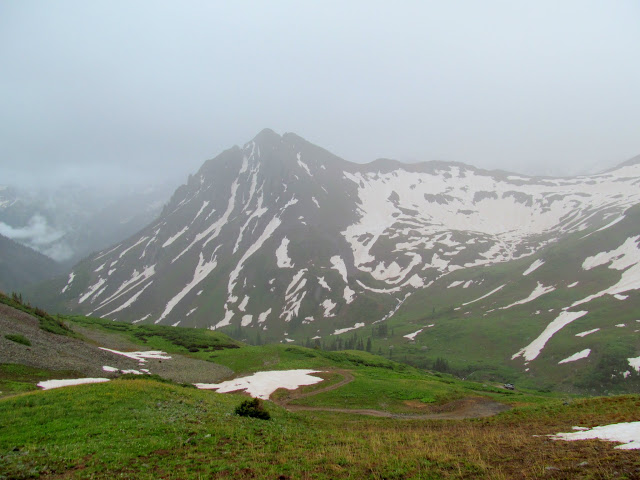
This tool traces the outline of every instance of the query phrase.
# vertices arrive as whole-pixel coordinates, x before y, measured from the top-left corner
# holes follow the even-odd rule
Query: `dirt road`
[[[449,420],[476,418],[491,416],[510,409],[510,406],[482,397],[470,397],[450,402],[446,404],[432,407],[432,413],[418,414],[402,414],[372,409],[353,409],[322,407],[314,407],[290,404],[291,401],[309,397],[337,389],[353,381],[353,376],[348,370],[333,370],[332,373],[342,374],[343,379],[335,384],[309,392],[293,392],[286,398],[274,401],[292,412],[299,411],[318,411],[342,413],[357,414],[378,417],[409,420],[434,419]]]

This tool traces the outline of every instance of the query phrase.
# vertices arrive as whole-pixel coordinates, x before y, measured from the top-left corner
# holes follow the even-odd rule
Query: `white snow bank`
[[[594,439],[598,439],[615,442],[621,442],[622,444],[615,447],[617,449],[640,449],[640,422],[628,422],[595,427],[591,429],[580,431],[565,433],[559,433],[549,436],[555,440],[563,440],[570,441]]]
[[[61,293],[65,293],[65,292],[71,284],[73,281],[75,277],[75,273],[73,272],[72,271],[69,275],[69,278],[67,283],[63,289],[62,288]],[[97,271],[100,269],[96,270]]]
[[[364,327],[366,323],[362,322],[361,323],[357,323],[352,327],[345,328],[341,329],[337,329],[334,331],[333,335],[337,335],[348,332],[349,331]]]
[[[471,304],[488,297],[493,294],[497,292],[506,286],[506,284],[503,284],[490,292],[476,299],[466,303],[461,304],[464,306]]]
[[[336,269],[343,279],[344,283],[348,283],[347,270],[346,266],[343,259],[339,256],[331,256],[330,260],[333,269]]]
[[[627,359],[630,366],[640,373],[640,357],[635,357],[637,358],[629,358]]]
[[[590,270],[596,267],[609,264],[608,268],[623,272],[620,279],[617,283],[606,289],[577,301],[572,304],[571,307],[586,303],[603,296],[607,294],[612,295],[621,294],[632,290],[636,290],[640,289],[640,235],[635,237],[629,237],[621,246],[614,250],[606,252],[602,252],[594,256],[586,258],[582,266],[584,270]]]
[[[403,336],[403,337],[408,339],[412,341],[416,339],[414,338],[426,328],[427,327],[423,327],[423,328],[414,332]]]
[[[517,301],[500,309],[507,309],[512,307],[530,302],[539,297],[547,293],[554,291],[556,287],[550,286],[546,287],[541,283],[537,281],[537,286],[527,298]]]
[[[594,329],[582,332],[575,334],[575,336],[582,337],[596,332],[600,330],[600,328],[596,328]]]
[[[289,240],[287,237],[284,237],[281,242],[280,246],[276,250],[276,256],[277,266],[280,268],[293,268],[294,264],[288,254],[288,250]]]
[[[562,364],[576,361],[588,357],[591,351],[590,349],[585,349],[570,356],[558,362],[558,364]]]
[[[120,355],[136,360],[140,363],[145,363],[147,359],[170,359],[173,357],[168,356],[166,352],[158,351],[143,351],[123,352],[102,347],[98,347],[102,350],[108,351],[112,353]]]
[[[37,386],[45,390],[63,387],[83,384],[98,383],[108,382],[110,380],[106,378],[80,378],[78,379],[73,379],[51,380],[43,381],[38,383]]]
[[[332,311],[336,306],[337,304],[333,302],[333,301],[329,299],[325,299],[322,303],[321,305],[324,309],[324,318],[336,316],[332,312]]]
[[[102,369],[107,372],[119,372],[123,374],[129,374],[142,375],[146,373],[148,373],[148,369],[146,372],[133,369],[126,370],[122,370],[115,367],[107,366],[103,366]]]
[[[306,370],[300,369],[298,370],[268,371],[258,372],[250,376],[235,379],[216,384],[208,384],[198,383],[194,385],[200,389],[214,389],[221,393],[226,393],[240,390],[244,390],[253,397],[267,400],[272,393],[279,388],[284,388],[290,390],[294,390],[301,386],[315,384],[321,382],[322,378],[310,375],[319,371],[314,370]]]
[[[349,286],[346,286],[343,293],[343,297],[345,300],[347,304],[348,304],[352,303],[354,299],[355,291],[350,288]]]
[[[546,262],[542,260],[539,259],[535,261],[523,272],[523,276],[527,276],[528,275],[540,267]]]
[[[543,332],[535,340],[512,356],[512,360],[522,355],[526,361],[530,361],[536,358],[544,347],[548,340],[550,340],[554,334],[573,321],[587,314],[589,311],[570,312],[564,311],[549,324],[547,326]]]

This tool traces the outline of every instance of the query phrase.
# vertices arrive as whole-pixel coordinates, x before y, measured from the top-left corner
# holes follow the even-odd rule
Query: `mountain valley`
[[[347,162],[291,133],[282,136],[266,129],[243,147],[235,147],[208,161],[176,191],[158,219],[124,241],[85,259],[66,277],[37,290],[35,296],[46,308],[129,322],[216,329],[253,343],[298,343],[332,349],[369,345],[372,351],[430,368],[440,358],[458,374],[522,382],[535,387],[556,387],[582,392],[633,391],[639,386],[638,299],[640,164],[637,158],[601,174],[568,178],[529,177],[497,171],[489,172],[461,164],[431,162],[408,165],[385,159],[362,165]]]

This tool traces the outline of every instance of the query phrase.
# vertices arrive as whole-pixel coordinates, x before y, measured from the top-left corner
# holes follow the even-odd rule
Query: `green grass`
[[[345,368],[363,366],[369,366],[402,371],[414,370],[412,367],[361,351],[351,351],[331,352],[296,346],[288,346],[280,344],[272,344],[261,346],[246,346],[238,350],[225,350],[216,352],[207,357],[212,361],[227,366],[239,374],[246,374],[266,370],[283,370],[301,368],[309,369],[318,368]]]
[[[38,389],[36,385],[40,381],[52,379],[77,378],[83,376],[76,371],[61,371],[40,369],[18,364],[0,364],[0,397],[4,397]]]
[[[31,342],[24,336],[19,334],[6,334],[4,337],[9,340],[26,346],[31,346]]]
[[[157,325],[134,325],[122,322],[118,322],[97,318],[78,316],[66,316],[66,320],[85,327],[96,328],[112,333],[117,333],[136,343],[141,344],[150,349],[162,350],[173,353],[189,353],[198,358],[207,358],[210,353],[218,350],[238,348],[242,344],[222,333],[205,329],[186,328]]]
[[[45,311],[37,307],[33,307],[29,304],[24,302],[21,295],[15,293],[10,297],[1,292],[0,293],[0,303],[7,305],[22,311],[35,317],[39,322],[41,330],[60,335],[76,337],[77,335],[65,325],[63,321],[50,315]]]
[[[86,478],[187,479],[208,478],[395,479],[548,478],[547,466],[554,466],[560,478],[632,478],[640,464],[637,452],[614,450],[613,445],[594,442],[551,442],[544,435],[570,430],[572,425],[589,425],[638,420],[640,401],[638,396],[582,400],[564,406],[555,402],[519,409],[488,419],[469,421],[402,421],[326,413],[292,414],[269,402],[264,403],[272,418],[267,421],[237,416],[232,413],[245,397],[183,388],[170,384],[138,379],[28,393],[0,400],[0,478],[21,479],[43,477]]]

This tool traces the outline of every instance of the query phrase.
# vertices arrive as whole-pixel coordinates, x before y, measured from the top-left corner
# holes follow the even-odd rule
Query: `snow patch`
[[[335,316],[336,315],[331,313],[334,308],[338,305],[329,299],[325,299],[322,303],[321,305],[324,309],[324,317],[326,318]]]
[[[546,344],[552,337],[553,335],[572,322],[582,317],[588,313],[588,311],[584,311],[574,312],[564,311],[546,327],[544,331],[531,343],[512,356],[512,360],[521,356],[527,361],[535,360]]]
[[[250,297],[247,294],[243,299],[243,301],[238,305],[238,309],[242,312],[245,312],[248,302]]]
[[[581,359],[586,358],[590,355],[591,350],[589,349],[585,349],[570,356],[558,362],[558,364],[562,364],[576,361]]]
[[[603,296],[607,294],[612,295],[621,294],[632,290],[636,290],[640,289],[640,249],[638,243],[640,240],[640,235],[638,236],[629,238],[617,249],[606,252],[602,252],[585,260],[582,265],[583,269],[587,270],[610,263],[608,268],[623,271],[620,280],[612,286],[595,294],[589,296],[575,302],[570,306],[572,307],[586,303]]]
[[[329,291],[331,291],[331,289],[327,282],[325,281],[324,277],[317,277],[320,285]]]
[[[162,248],[164,248],[170,245],[187,231],[189,227],[185,226],[183,229],[178,232],[173,236],[166,240],[164,244],[163,243]]]
[[[348,286],[346,286],[343,293],[343,297],[345,300],[347,304],[348,304],[352,303],[355,297],[355,291],[353,290]]]
[[[79,298],[78,303],[80,304],[87,300],[89,298],[107,281],[103,278],[99,278],[99,279],[95,284],[90,287],[89,288],[85,294]]]
[[[288,254],[288,250],[289,240],[287,237],[284,237],[281,242],[280,246],[276,250],[277,267],[282,268],[293,268],[294,266],[291,259]]]
[[[333,333],[332,335],[338,335],[354,330],[361,328],[365,326],[365,323],[361,322],[362,323],[357,323],[352,327],[345,328],[341,329],[336,329]]]
[[[312,177],[313,176],[309,168],[306,163],[303,162],[301,158],[301,154],[299,151],[297,154],[297,162],[300,167],[304,169],[307,174]]]
[[[62,289],[61,293],[65,293],[65,292],[72,283],[75,277],[75,273],[73,272],[72,271],[69,275],[69,278],[67,283],[63,289]],[[97,271],[104,266],[104,264],[97,270],[95,271]]]
[[[481,300],[488,297],[493,294],[497,292],[506,286],[506,284],[504,284],[484,295],[469,302],[461,304],[463,305],[461,306],[466,306]]]
[[[342,277],[344,281],[344,282],[348,284],[347,275],[347,271],[346,266],[344,261],[341,257],[336,255],[331,257],[330,260],[332,267],[338,271],[338,272]]]
[[[627,359],[630,366],[635,369],[639,374],[640,372],[640,357],[635,357],[637,358],[629,358]]]
[[[622,423],[594,427],[590,429],[566,433],[558,433],[554,435],[550,435],[551,439],[558,440],[573,441],[582,440],[597,439],[614,442],[622,443],[614,448],[627,450],[632,449],[640,449],[640,422],[624,422]]]
[[[512,307],[530,302],[543,295],[550,292],[554,291],[555,287],[552,286],[546,287],[541,283],[537,281],[537,286],[530,295],[526,298],[515,302],[500,309],[507,309]]]
[[[540,267],[545,263],[543,260],[539,259],[535,261],[523,272],[523,276],[527,276],[528,275],[539,268]]]
[[[403,336],[403,337],[408,339],[412,341],[414,341],[416,336],[422,332],[426,327],[423,327],[423,328],[414,332]]]
[[[163,320],[184,297],[195,287],[206,278],[214,270],[217,265],[217,260],[215,256],[210,262],[205,262],[202,252],[200,252],[198,264],[196,267],[192,280],[175,296],[167,302],[165,309],[159,318],[155,322],[156,324]]]
[[[253,397],[268,400],[269,396],[275,391],[280,388],[284,388],[290,390],[294,390],[302,386],[315,384],[321,382],[322,378],[310,375],[319,371],[315,370],[300,370],[268,371],[258,372],[250,376],[235,379],[216,384],[208,384],[198,383],[194,385],[200,389],[212,389],[216,390],[220,393],[226,393],[240,390],[244,390]]]
[[[42,381],[37,384],[37,386],[45,390],[63,387],[83,384],[100,383],[108,382],[110,380],[106,378],[81,378],[79,379],[74,379],[52,380]]]
[[[262,323],[266,321],[267,317],[271,314],[272,310],[270,307],[269,309],[264,312],[260,313],[258,316],[258,323]]]
[[[142,363],[146,363],[146,359],[171,359],[172,357],[167,355],[167,353],[162,351],[140,351],[124,352],[106,348],[102,347],[98,347],[102,350],[110,352],[119,355],[135,360],[142,364]]]
[[[245,263],[253,254],[259,250],[267,239],[269,239],[282,222],[277,216],[271,219],[258,239],[246,251],[232,272],[230,273],[228,287],[228,293],[231,295],[236,284],[237,278]]]
[[[596,332],[600,330],[600,328],[596,328],[594,329],[582,332],[575,334],[575,336],[580,337],[584,337],[588,335]]]

